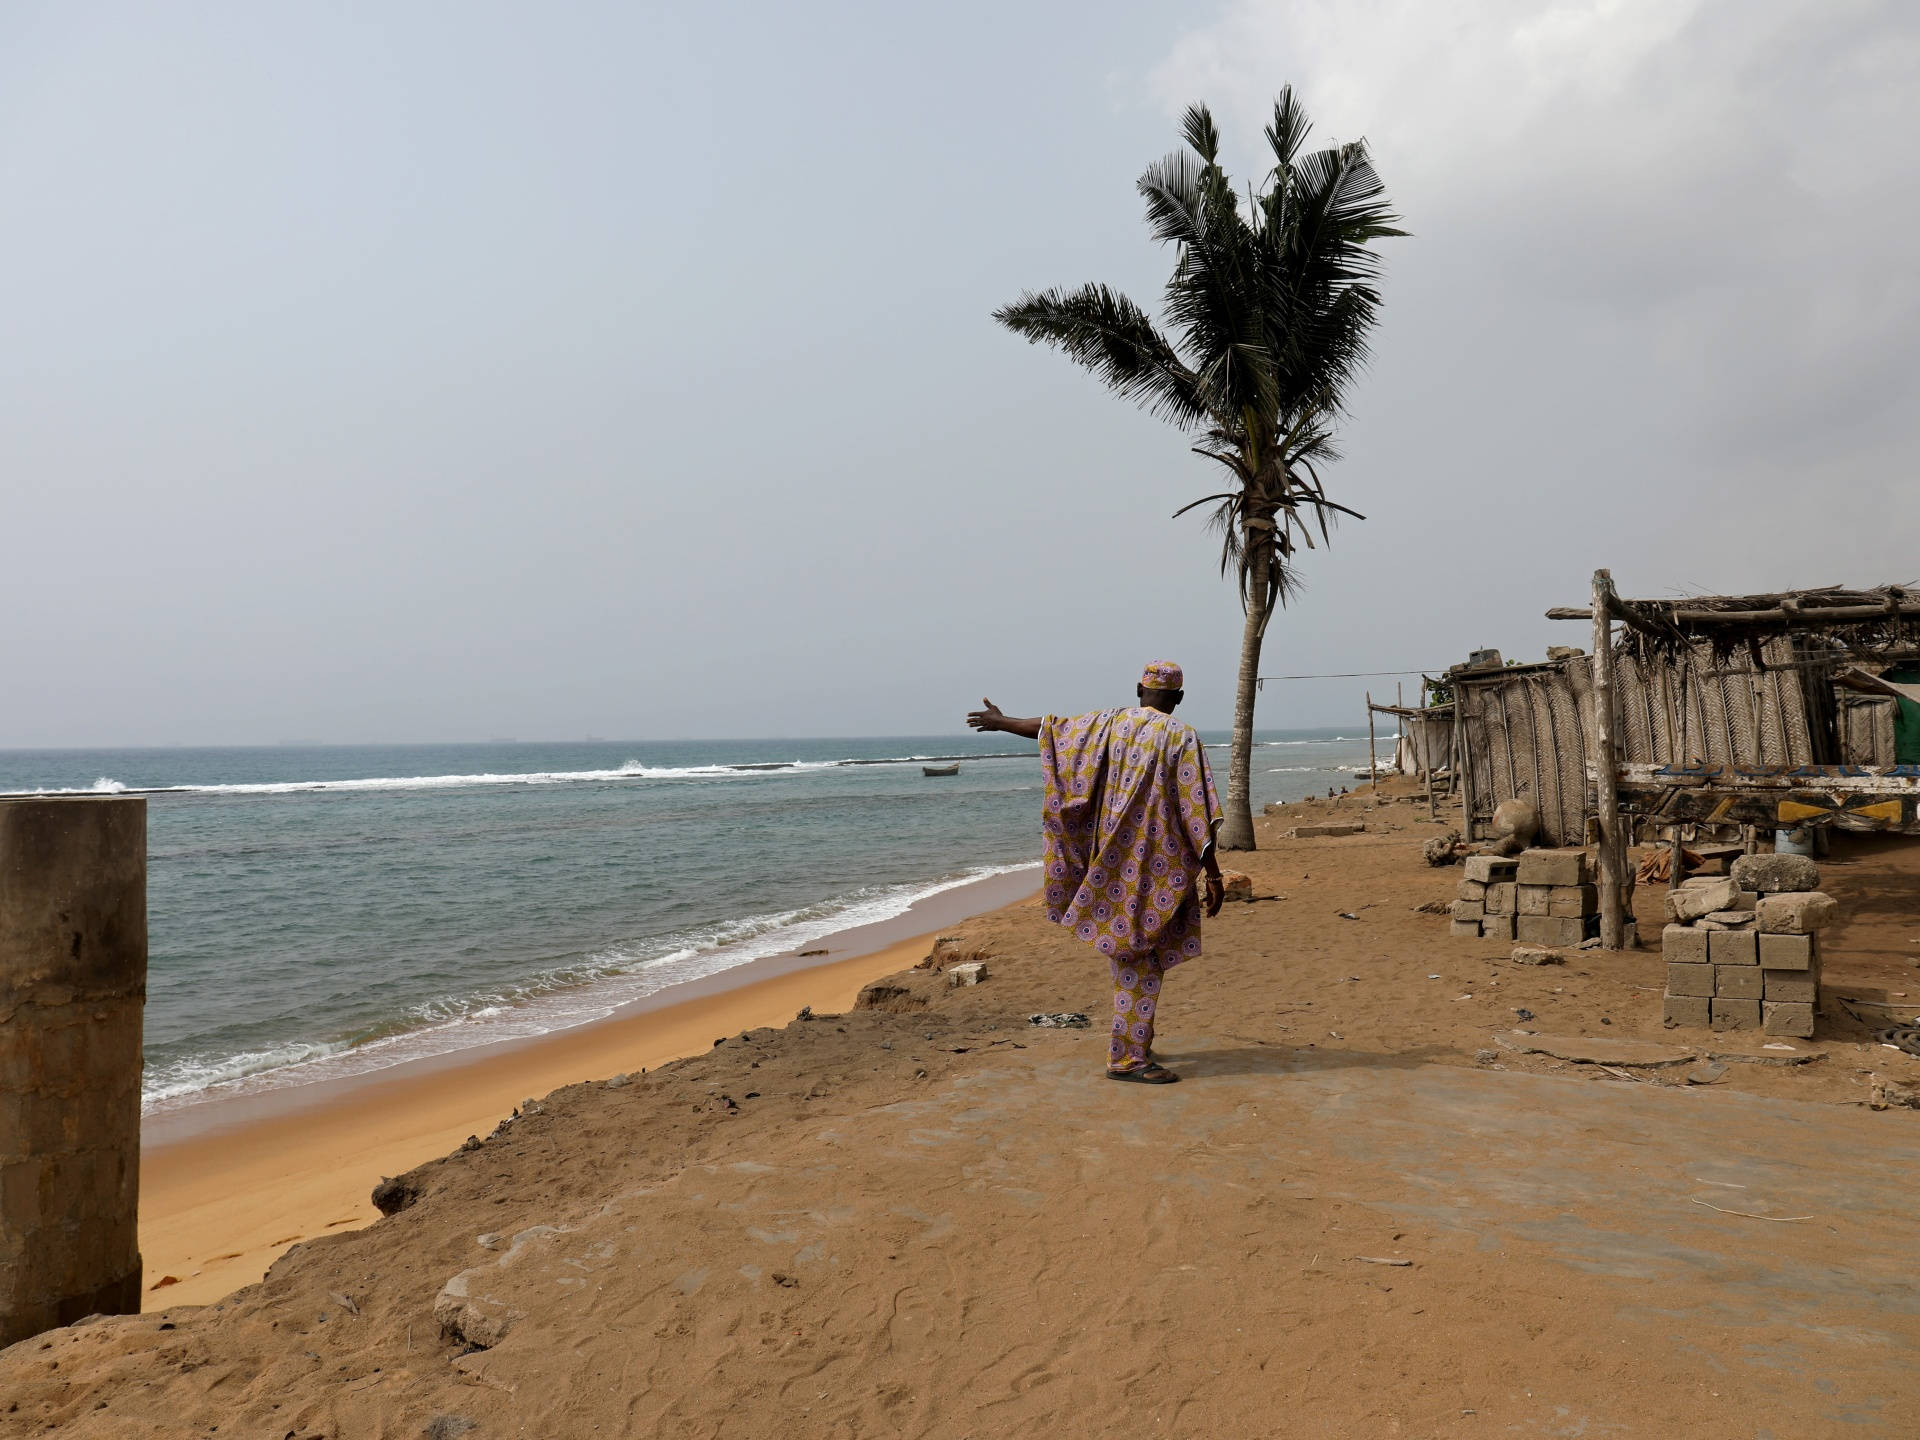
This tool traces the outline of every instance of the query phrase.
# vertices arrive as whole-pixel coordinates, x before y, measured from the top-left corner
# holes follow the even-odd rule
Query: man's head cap
[[[1144,689],[1170,691],[1183,689],[1184,678],[1181,666],[1169,661],[1153,661],[1145,667],[1140,683]]]

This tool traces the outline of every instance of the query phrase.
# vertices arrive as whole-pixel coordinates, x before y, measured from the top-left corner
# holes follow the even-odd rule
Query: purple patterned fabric
[[[1044,716],[1038,737],[1045,784],[1045,893],[1048,916],[1115,961],[1149,957],[1163,970],[1201,954],[1201,856],[1222,816],[1201,741],[1190,726],[1154,709],[1126,708],[1070,717]]]

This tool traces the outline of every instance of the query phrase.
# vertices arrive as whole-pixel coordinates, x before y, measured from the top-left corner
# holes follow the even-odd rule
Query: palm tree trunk
[[[1264,531],[1248,535],[1247,550],[1249,565],[1246,612],[1236,690],[1227,795],[1223,804],[1224,822],[1218,835],[1219,850],[1256,850],[1250,800],[1251,756],[1259,663],[1266,627],[1270,615],[1269,582],[1271,559],[1270,541]]]

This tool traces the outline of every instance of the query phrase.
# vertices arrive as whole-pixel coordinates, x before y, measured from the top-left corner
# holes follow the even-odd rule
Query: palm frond
[[[994,319],[1031,342],[1051,345],[1093,373],[1121,396],[1134,400],[1155,415],[1191,429],[1212,416],[1197,380],[1140,307],[1123,295],[1097,284],[1073,291],[1053,290],[1024,294],[1017,302],[994,312]]]

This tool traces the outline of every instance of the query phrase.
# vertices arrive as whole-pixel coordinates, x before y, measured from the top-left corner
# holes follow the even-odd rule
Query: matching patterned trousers
[[[1149,1063],[1149,1053],[1154,1035],[1154,1019],[1163,979],[1163,970],[1158,956],[1109,961],[1115,985],[1113,1026],[1109,1052],[1109,1069],[1117,1072],[1138,1069]]]

